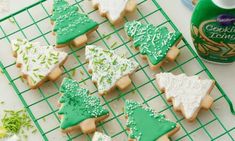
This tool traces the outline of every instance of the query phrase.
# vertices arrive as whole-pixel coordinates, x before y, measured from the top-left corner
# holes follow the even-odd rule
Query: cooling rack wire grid
[[[189,123],[179,114],[174,112],[172,107],[161,93],[156,85],[153,75],[159,72],[185,73],[188,75],[198,75],[204,78],[214,78],[184,38],[179,45],[181,53],[175,62],[163,65],[158,71],[151,71],[146,61],[142,60],[138,51],[134,49],[131,42],[127,37],[122,26],[115,27],[111,25],[107,19],[101,17],[97,11],[93,9],[89,0],[69,0],[69,3],[78,6],[80,12],[86,13],[92,19],[99,23],[99,28],[89,36],[89,40],[88,44],[95,44],[106,48],[115,50],[118,54],[122,55],[139,63],[140,67],[132,77],[132,85],[127,90],[123,91],[115,90],[112,94],[100,97],[103,106],[110,111],[110,115],[108,119],[103,122],[98,124],[98,130],[112,137],[114,141],[118,141],[127,140],[128,134],[125,128],[126,120],[123,113],[123,107],[125,99],[132,99],[153,108],[158,112],[165,114],[168,118],[180,124],[181,130],[170,139],[175,140],[181,140],[185,141],[189,140],[202,141],[214,140],[227,141],[234,140],[235,136],[235,122],[230,120],[233,116],[230,111],[234,114],[234,110],[230,101],[223,90],[216,81],[216,86],[211,94],[214,99],[214,103],[212,107],[208,112],[201,110],[195,122]],[[87,65],[84,55],[85,47],[77,48],[69,47],[60,49],[69,53],[69,57],[63,68],[63,74],[58,81],[54,82],[49,81],[39,88],[35,90],[30,90],[25,81],[20,78],[20,71],[15,65],[15,58],[11,56],[10,40],[18,37],[22,38],[26,38],[31,41],[38,41],[46,45],[55,45],[55,37],[51,34],[52,26],[50,23],[50,17],[52,6],[52,0],[40,0],[40,1],[0,20],[0,37],[1,49],[4,50],[4,54],[10,54],[1,57],[0,67],[17,95],[20,99],[25,107],[35,125],[38,129],[44,140],[54,140],[58,141],[71,140],[78,140],[80,141],[91,140],[92,135],[85,135],[79,132],[68,134],[62,134],[59,127],[60,121],[57,114],[59,108],[55,105],[60,96],[58,92],[61,81],[65,77],[70,77],[80,82],[81,87],[89,89],[91,94],[97,95],[97,89],[91,80],[91,76],[87,70]],[[150,23],[159,26],[166,26],[172,31],[177,31],[177,28],[160,6],[157,0],[138,0],[137,11],[125,17],[125,21],[137,20],[146,23]]]

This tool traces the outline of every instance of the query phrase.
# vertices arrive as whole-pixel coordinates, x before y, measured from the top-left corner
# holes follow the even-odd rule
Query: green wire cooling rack
[[[171,138],[174,140],[206,140],[221,140],[225,141],[234,140],[235,136],[235,122],[230,120],[233,116],[231,113],[235,114],[232,103],[218,83],[216,81],[216,86],[211,94],[214,99],[214,103],[212,108],[208,112],[201,110],[195,122],[189,123],[179,114],[174,112],[172,106],[168,103],[160,92],[155,83],[154,76],[157,72],[161,72],[185,73],[189,75],[199,75],[203,78],[214,78],[190,46],[184,38],[179,47],[182,53],[175,62],[166,64],[157,71],[151,71],[147,63],[141,59],[139,52],[134,49],[131,42],[124,33],[123,26],[117,27],[112,26],[107,19],[100,17],[97,11],[92,9],[91,5],[89,0],[69,0],[70,3],[78,6],[80,11],[87,14],[91,18],[99,22],[99,29],[94,33],[90,35],[88,44],[96,44],[114,50],[118,53],[138,62],[140,67],[132,77],[132,86],[127,90],[122,92],[118,90],[107,96],[100,97],[102,103],[110,112],[110,117],[105,121],[98,124],[98,130],[107,134],[117,141],[123,141],[127,140],[128,133],[125,129],[125,120],[123,112],[123,107],[125,99],[133,99],[153,108],[158,112],[165,114],[168,118],[180,124],[181,130]],[[17,37],[26,38],[31,41],[39,41],[43,44],[55,44],[55,38],[51,33],[52,26],[50,24],[50,14],[52,7],[52,0],[42,0],[0,20],[0,38],[1,48],[6,55],[1,57],[0,67],[18,96],[22,102],[31,118],[44,140],[78,140],[80,141],[91,140],[92,135],[85,135],[79,132],[68,134],[61,134],[59,127],[58,108],[56,103],[59,97],[58,90],[63,77],[69,77],[78,80],[82,87],[88,88],[92,94],[96,95],[97,91],[95,86],[91,81],[91,77],[87,71],[87,65],[84,55],[84,47],[78,48],[69,47],[61,49],[69,53],[69,57],[63,68],[64,72],[61,78],[55,82],[48,81],[41,88],[34,90],[30,90],[26,83],[21,79],[19,70],[15,66],[15,59],[11,55],[10,40]],[[178,30],[160,6],[156,0],[138,0],[138,7],[136,12],[125,17],[125,21],[138,20],[147,23],[151,23],[157,26],[167,26],[170,30],[174,31]],[[230,108],[231,112],[228,110]]]

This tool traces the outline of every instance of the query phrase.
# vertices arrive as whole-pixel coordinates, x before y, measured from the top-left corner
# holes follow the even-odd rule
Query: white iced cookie
[[[111,138],[108,136],[104,134],[99,132],[95,132],[94,137],[93,135],[92,141],[111,141]]]
[[[110,90],[116,86],[121,90],[122,90],[128,87],[131,83],[129,76],[130,75],[138,68],[138,64],[134,61],[123,58],[117,55],[112,51],[107,50],[103,50],[102,48],[92,45],[88,46],[86,46],[86,53],[85,51],[86,58],[89,62],[89,72],[92,73],[92,81],[97,84],[99,94],[101,95],[105,94]]]
[[[36,42],[32,43],[24,39],[15,39],[11,41],[13,53],[13,56],[17,58],[16,63],[17,67],[20,67],[23,75],[23,77],[27,79],[30,87],[32,88],[36,88],[40,86],[47,78],[51,80],[55,80],[60,76],[62,72],[59,67],[64,63],[67,57],[67,53],[57,51],[52,47],[54,46],[41,46],[39,42]]]
[[[156,80],[159,87],[161,91],[164,91],[166,96],[167,100],[173,102],[173,106],[176,111],[181,111],[184,116],[187,120],[192,121],[196,118],[200,108],[208,109],[212,106],[213,101],[212,97],[208,95],[212,90],[214,85],[214,81],[212,80],[207,79],[203,80],[198,77],[200,76],[187,76],[186,74],[174,75],[170,73],[160,73],[156,75]]]
[[[109,19],[112,24],[117,24],[124,16],[126,12],[131,12],[135,10],[136,6],[137,5],[136,0],[92,0],[92,5],[93,3],[94,8],[99,9],[101,16],[105,16]]]

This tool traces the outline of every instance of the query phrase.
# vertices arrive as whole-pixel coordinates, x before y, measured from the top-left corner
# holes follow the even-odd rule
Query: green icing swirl
[[[78,13],[78,7],[76,6],[70,6],[67,1],[61,0],[54,0],[53,9],[53,13],[51,17],[51,20],[55,22],[55,25],[53,31],[55,31],[57,34],[57,44],[63,44],[68,42],[80,36],[85,34],[91,30],[98,26],[98,23],[90,19],[84,14]]]
[[[134,21],[132,22],[127,22],[125,25],[125,30],[128,36],[132,38],[134,41],[134,46],[140,48],[140,54],[148,56],[149,60],[150,60],[151,64],[156,65],[162,61],[166,56],[166,55],[171,47],[172,47],[178,42],[181,37],[182,36],[180,32],[174,32],[176,33],[169,32],[169,30],[165,27],[155,27],[155,26],[151,24],[146,24],[148,25],[141,24],[141,22]]]
[[[63,104],[58,113],[58,114],[63,116],[61,123],[61,129],[65,129],[76,125],[87,119],[92,118],[94,118],[102,116],[109,114],[108,110],[105,109],[101,106],[99,98],[95,96],[89,96],[89,90],[85,89],[79,87],[79,83],[74,80],[68,79],[69,78],[64,78],[60,88],[60,93],[64,94],[60,98],[59,102]]]
[[[175,129],[177,125],[177,124],[166,119],[164,115],[156,113],[151,109],[142,107],[143,106],[138,103],[133,101],[126,101],[125,108],[125,113],[128,117],[127,126],[131,130],[129,136],[132,139],[136,139],[139,141],[155,141],[161,137],[162,136]]]

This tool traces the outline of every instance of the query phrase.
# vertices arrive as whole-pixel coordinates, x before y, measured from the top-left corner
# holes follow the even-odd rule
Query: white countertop
[[[159,0],[159,2],[163,8],[177,26],[183,34],[184,36],[189,42],[192,45],[191,37],[190,36],[189,27],[190,19],[192,12],[183,5],[180,0]],[[235,63],[228,65],[217,65],[204,62],[211,72],[221,85],[232,101],[235,103],[235,86],[234,88],[235,81],[234,77],[235,73]],[[0,111],[4,109],[18,109],[22,108],[22,105],[20,101],[9,84],[9,83],[6,79],[3,74],[0,74],[0,101],[5,101],[5,104],[0,106]],[[35,0],[21,0],[21,2],[13,2],[17,0],[11,0],[11,11],[16,11],[14,10],[19,9],[30,3],[37,1]],[[37,134],[31,137],[36,141],[37,140],[42,140],[40,136],[40,135]],[[0,15],[1,16],[0,18],[4,15]],[[230,119],[233,120],[235,119]]]

